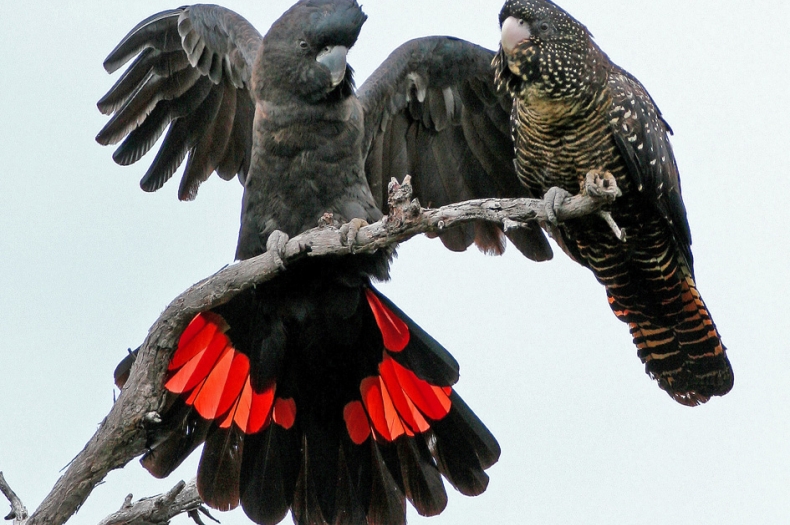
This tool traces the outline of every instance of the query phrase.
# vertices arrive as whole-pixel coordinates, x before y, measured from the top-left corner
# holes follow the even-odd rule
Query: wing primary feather
[[[187,116],[174,121],[170,128],[158,153],[149,169],[139,184],[144,191],[154,191],[160,188],[173,174],[183,161],[190,149],[197,143],[204,129],[198,125],[217,113],[219,105],[219,89],[212,89],[213,84],[207,79],[201,79],[200,84],[208,85],[208,93],[198,108]]]
[[[216,114],[216,118],[212,120],[207,130],[190,155],[180,183],[178,196],[180,200],[192,200],[196,197],[199,185],[205,182],[218,165],[225,153],[232,129],[233,123],[233,117],[236,111],[236,90],[230,86],[224,85],[219,89],[222,100]]]
[[[114,112],[127,103],[129,99],[144,82],[150,72],[155,77],[172,77],[177,73],[184,70],[190,64],[183,52],[162,53],[152,48],[144,50],[122,75],[119,79],[97,104],[101,112],[108,115]]]
[[[123,142],[115,151],[112,156],[113,160],[118,164],[123,166],[130,165],[136,162],[146,154],[154,145],[171,121],[171,112],[169,104],[159,103],[142,123],[139,127],[131,131]]]
[[[250,154],[252,143],[252,116],[254,112],[254,104],[247,93],[237,89],[236,98],[236,110],[233,121],[233,125],[230,138],[229,138],[225,154],[216,168],[217,173],[225,180],[230,180],[237,175],[244,184],[244,175],[249,170]]]
[[[150,72],[146,78],[128,98],[124,106],[115,113],[96,137],[97,142],[103,145],[115,144],[137,127],[153,112],[156,106],[164,100],[177,99],[186,93],[199,96],[200,91],[192,91],[192,87],[197,83],[200,84],[200,74],[194,69],[185,69],[178,72],[171,77],[159,77]],[[182,98],[180,102],[186,105],[194,102]]]
[[[128,101],[128,98],[136,89],[153,69],[154,63],[159,59],[159,55],[153,48],[149,48],[142,51],[132,64],[121,76],[102,98],[97,102],[97,106],[101,113],[107,115],[111,114]]]
[[[124,141],[113,154],[113,160],[120,165],[129,165],[143,157],[153,146],[167,127],[173,120],[184,117],[197,108],[208,95],[212,85],[208,82],[199,82],[182,93],[171,93],[171,95],[179,97],[171,100],[160,100],[151,112],[136,129],[132,130]],[[186,80],[183,84],[186,88],[192,80]],[[174,83],[180,85],[185,78]]]
[[[527,223],[517,228],[505,232],[505,235],[518,250],[521,253],[526,257],[534,261],[539,262],[550,260],[553,258],[553,252],[542,230],[538,224],[534,223]]]
[[[109,73],[113,73],[141,51],[147,47],[154,47],[162,51],[174,51],[181,48],[180,38],[174,38],[168,34],[170,30],[175,30],[178,18],[184,8],[179,8],[158,13],[142,21],[133,28],[110,53],[103,63],[105,70]]]

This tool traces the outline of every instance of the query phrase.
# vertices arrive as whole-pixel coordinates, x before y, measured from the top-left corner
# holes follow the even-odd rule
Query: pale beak
[[[346,59],[348,47],[337,45],[339,46],[328,46],[317,55],[316,61],[327,67],[330,71],[332,82],[332,88],[336,87],[344,78],[346,70]]]
[[[518,44],[531,37],[531,33],[528,24],[523,20],[511,16],[506,19],[502,25],[501,34],[501,45],[506,54],[510,54]]]

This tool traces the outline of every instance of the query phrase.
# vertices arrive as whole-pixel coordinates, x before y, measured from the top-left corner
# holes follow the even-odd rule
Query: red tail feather
[[[362,381],[360,388],[362,399],[368,415],[376,431],[387,441],[393,441],[406,432],[402,421],[397,411],[385,386],[384,386],[380,376],[374,377],[369,377]]]
[[[365,378],[360,385],[362,403],[353,400],[344,407],[344,417],[349,435],[355,443],[360,444],[366,440],[373,429],[377,435],[387,441],[392,441],[404,434],[411,436],[428,431],[431,425],[426,418],[437,421],[445,417],[449,412],[452,404],[449,397],[452,388],[435,386],[419,378],[411,371],[405,368],[385,352],[383,359],[379,366],[379,375]]]
[[[208,420],[219,419],[219,428],[229,428],[233,422],[242,432],[249,434],[256,433],[273,421],[287,430],[293,425],[296,417],[296,406],[293,399],[275,398],[276,384],[272,383],[262,392],[256,392],[252,387],[250,376],[250,362],[248,357],[236,350],[224,332],[229,328],[221,316],[211,312],[197,314],[180,339],[178,347],[167,368],[172,374],[164,386],[168,391],[178,394],[188,394],[185,403],[194,407],[200,416]]]
[[[207,312],[196,315],[180,337],[178,348],[168,366],[168,370],[173,370],[181,367],[198,353],[205,349],[210,341],[218,335],[217,332],[221,335],[227,330],[227,326],[224,322],[221,317],[210,312]]]
[[[243,388],[237,399],[235,408],[229,414],[227,419],[220,424],[221,429],[230,426],[231,418],[244,433],[251,434],[259,431],[267,421],[273,405],[275,389],[273,383],[263,393],[257,393],[252,389],[249,374]]]
[[[279,397],[275,402],[272,417],[273,421],[280,426],[287,430],[293,426],[296,416],[296,406],[295,401],[291,398],[284,399]]]
[[[383,338],[385,348],[393,352],[401,352],[408,344],[410,339],[410,335],[408,327],[400,318],[384,305],[372,290],[366,287],[365,291],[367,299]]]
[[[380,374],[391,396],[400,416],[411,430],[415,433],[419,433],[427,431],[430,426],[410,398],[405,393],[399,383],[395,370],[396,362],[390,358],[385,358],[379,367]]]
[[[247,514],[260,523],[278,523],[290,507],[300,522],[405,524],[405,498],[411,500],[421,515],[435,515],[445,507],[447,499],[441,478],[442,474],[465,494],[477,494],[486,488],[487,477],[483,471],[498,458],[499,450],[493,437],[449,386],[457,380],[457,365],[450,355],[401,312],[373,289],[365,288],[366,300],[359,302],[355,320],[363,327],[361,344],[345,351],[365,352],[358,368],[348,367],[344,361],[328,363],[326,375],[319,366],[293,384],[293,366],[302,366],[304,361],[287,355],[275,376],[269,373],[271,362],[253,360],[246,335],[236,338],[238,326],[247,326],[247,318],[233,311],[199,313],[182,334],[169,366],[165,389],[180,396],[184,403],[174,403],[173,421],[162,427],[164,437],[147,456],[147,469],[164,474],[171,472],[201,441],[206,443],[198,472],[198,488],[207,503],[222,509],[234,508],[240,500]],[[341,407],[345,429],[326,424],[325,418],[339,417]],[[325,395],[324,374],[331,392],[326,406],[313,400]],[[273,378],[255,389],[251,376]],[[277,397],[291,391],[302,397]]]
[[[360,445],[365,442],[371,433],[370,422],[360,401],[353,401],[344,406],[343,415],[349,435],[355,444]]]

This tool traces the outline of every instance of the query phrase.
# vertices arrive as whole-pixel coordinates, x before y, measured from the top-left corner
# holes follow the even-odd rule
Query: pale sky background
[[[411,524],[781,524],[790,521],[790,367],[788,337],[790,311],[788,177],[790,142],[790,5],[786,1],[564,0],[562,6],[588,26],[609,56],[644,82],[671,125],[693,237],[698,284],[728,348],[737,379],[732,393],[693,410],[675,403],[644,374],[625,325],[615,319],[594,276],[557,251],[554,261],[537,265],[511,250],[501,259],[445,252],[437,241],[417,239],[403,245],[384,292],[452,352],[461,364],[460,393],[499,439],[503,452],[485,495],[468,499],[448,488],[450,503],[442,515],[427,520],[410,511]],[[81,450],[113,403],[112,369],[130,347],[138,346],[162,309],[185,288],[233,260],[242,187],[213,177],[192,203],[178,203],[173,180],[155,195],[142,192],[137,184],[153,155],[131,168],[119,168],[93,138],[106,121],[94,104],[115,80],[100,67],[104,57],[137,21],[177,4],[163,0],[54,2],[4,0],[0,12],[0,313],[0,469],[32,512],[68,463]],[[497,47],[499,0],[368,0],[363,6],[370,17],[350,58],[360,84],[398,44],[418,35],[451,34],[491,48]],[[195,474],[195,456],[168,480],[155,480],[135,461],[110,475],[69,523],[92,524],[119,508],[127,492],[139,497],[160,493]],[[292,1],[236,1],[226,3],[264,32]],[[241,510],[218,516],[225,525],[249,523]],[[192,523],[182,516],[174,524]]]

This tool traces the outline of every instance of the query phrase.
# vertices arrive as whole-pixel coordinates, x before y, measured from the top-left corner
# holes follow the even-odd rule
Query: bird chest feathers
[[[255,120],[253,125],[256,138],[261,140],[264,151],[270,155],[282,157],[295,157],[303,153],[310,154],[321,160],[330,162],[336,161],[338,155],[361,155],[361,143],[363,135],[363,123],[361,107],[356,99],[349,98],[340,102],[329,104],[320,104],[274,103],[260,100],[256,105]]]
[[[319,218],[326,212],[333,213],[337,220],[344,222],[357,217],[366,220],[377,220],[371,195],[367,198],[366,207],[355,207],[349,212],[348,201],[354,201],[356,195],[365,192],[358,189],[365,185],[363,158],[361,148],[362,139],[361,108],[356,100],[348,99],[341,102],[317,105],[284,103],[276,104],[266,101],[258,101],[253,124],[254,140],[258,146],[252,150],[251,168],[246,181],[242,219],[242,235],[247,243],[256,247],[255,252],[262,251],[267,237],[272,230],[279,229],[292,236],[316,226]]]
[[[588,171],[595,169],[611,170],[616,177],[620,167],[612,165],[616,147],[608,126],[608,114],[605,109],[611,102],[605,91],[585,99],[574,97],[557,99],[545,97],[539,89],[533,86],[526,86],[523,92],[523,97],[514,104],[512,119],[513,134],[518,162],[518,174],[523,183],[542,193],[554,186],[558,186],[574,194],[578,193]]]

